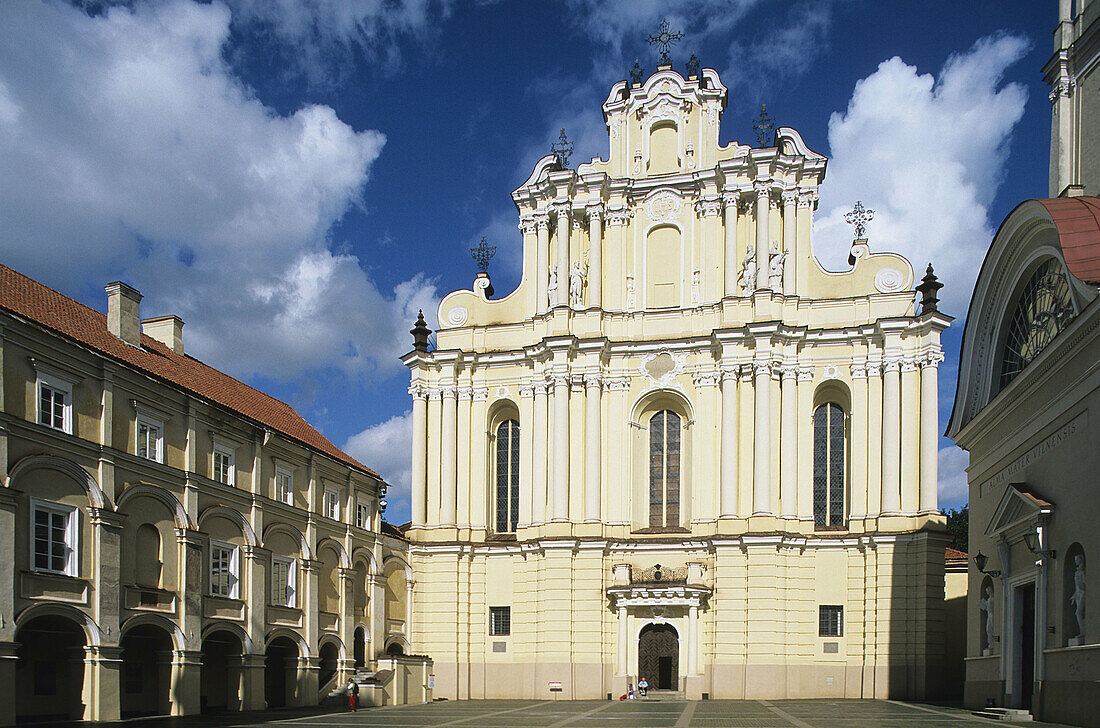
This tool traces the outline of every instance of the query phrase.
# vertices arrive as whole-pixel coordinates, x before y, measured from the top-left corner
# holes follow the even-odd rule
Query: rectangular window
[[[340,516],[339,495],[336,491],[330,490],[325,490],[323,498],[323,515],[334,520],[339,520]]]
[[[32,517],[32,538],[33,566],[34,570],[77,576],[77,522],[76,509],[52,503],[34,502]]]
[[[67,433],[72,433],[72,421],[71,410],[72,398],[71,391],[72,385],[56,378],[40,375],[37,380],[38,394],[38,423]]]
[[[295,588],[296,576],[295,561],[281,558],[272,558],[272,605],[291,607],[295,606]]]
[[[215,481],[229,485],[233,485],[235,480],[234,461],[234,456],[232,450],[219,446],[215,446],[213,454],[213,478]]]
[[[158,462],[163,462],[163,424],[155,420],[139,417],[136,424],[137,436],[136,453],[139,457]]]
[[[819,636],[826,637],[838,637],[843,636],[843,607],[838,605],[821,605],[819,608]]]
[[[505,636],[510,635],[510,607],[507,606],[489,607],[490,625],[490,636]]]
[[[211,542],[210,546],[211,556],[210,581],[210,591],[212,595],[230,598],[237,598],[238,592],[237,564],[238,558],[238,548],[229,543]]]
[[[293,478],[292,473],[288,470],[277,468],[275,476],[275,499],[293,506]]]
[[[356,526],[363,529],[369,530],[371,522],[370,515],[370,510],[368,505],[359,501],[356,506]]]

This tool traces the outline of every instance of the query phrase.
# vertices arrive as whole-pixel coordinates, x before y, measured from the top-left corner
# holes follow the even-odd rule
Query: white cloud
[[[940,449],[938,455],[938,482],[939,505],[941,510],[957,508],[967,503],[969,499],[969,491],[966,470],[969,464],[969,456],[967,452],[954,445],[949,445]]]
[[[335,368],[358,377],[379,367],[398,367],[394,357],[407,347],[410,302],[432,306],[434,283],[417,276],[388,293],[379,290],[352,256],[331,251],[328,230],[358,199],[386,139],[378,131],[351,129],[327,106],[313,105],[284,116],[263,105],[234,76],[221,57],[229,35],[230,13],[224,5],[178,1],[113,8],[96,16],[56,3],[0,3],[0,168],[20,172],[0,176],[0,217],[8,224],[0,248],[6,263],[54,284],[76,288],[120,274],[146,293],[145,314],[177,313],[190,323],[185,335],[189,352],[237,374],[291,378],[314,369]]]
[[[386,520],[396,524],[405,523],[410,517],[411,463],[412,410],[367,428],[349,438],[343,449],[348,453],[377,472],[390,486],[387,498]]]
[[[425,41],[437,34],[442,21],[450,15],[452,0],[290,0],[225,0],[233,10],[235,23],[253,24],[269,30],[288,52],[285,58],[315,80],[330,73],[338,73],[355,50],[393,71],[401,64],[400,39],[409,38],[425,46]]]
[[[987,210],[1003,178],[1010,134],[1023,114],[1027,91],[1020,83],[1001,84],[1005,70],[1027,51],[1027,42],[1019,37],[1002,35],[980,39],[967,52],[951,56],[937,76],[922,74],[896,57],[883,62],[873,74],[857,83],[846,112],[833,114],[829,126],[831,158],[815,226],[815,251],[824,268],[838,270],[845,266],[852,235],[842,216],[857,199],[876,211],[868,232],[871,250],[899,252],[911,260],[919,277],[930,260],[944,283],[942,309],[956,316],[964,315],[976,274],[993,233]]]

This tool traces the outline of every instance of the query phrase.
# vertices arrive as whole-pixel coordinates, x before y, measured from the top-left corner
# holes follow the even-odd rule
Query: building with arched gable
[[[934,694],[942,650],[945,525],[937,504],[937,365],[942,359],[939,336],[951,319],[936,311],[933,279],[920,312],[915,307],[913,268],[901,255],[872,251],[862,235],[854,242],[847,270],[829,272],[814,259],[811,223],[827,160],[786,127],[757,147],[718,141],[727,90],[713,69],[681,73],[662,65],[649,79],[615,84],[603,105],[610,154],[570,168],[558,154],[543,158],[513,195],[523,235],[522,280],[515,291],[496,299],[487,273],[441,301],[434,349],[420,321],[407,363],[413,404],[412,521],[407,531],[415,589],[411,631],[435,661],[437,695],[454,698],[591,698],[618,695],[644,675],[652,688],[679,690],[694,698],[919,697]]]
[[[1033,712],[1042,721],[1099,726],[1100,612],[1085,605],[1089,585],[1095,590],[1100,538],[1094,521],[1100,502],[1095,476],[1100,468],[1100,425],[1094,412],[1100,408],[1100,196],[1100,170],[1096,149],[1100,101],[1093,80],[1100,57],[1100,4],[1060,1],[1053,56],[1044,69],[1051,88],[1052,120],[1049,197],[1023,201],[1004,219],[992,241],[975,284],[964,333],[954,407],[947,435],[969,453],[970,551],[975,555],[969,571],[965,699],[968,708],[995,707]]]

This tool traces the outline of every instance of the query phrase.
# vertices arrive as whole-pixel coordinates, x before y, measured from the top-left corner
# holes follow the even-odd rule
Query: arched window
[[[519,423],[512,418],[501,423],[498,427],[496,433],[496,532],[501,533],[511,533],[515,531],[518,520],[519,502],[519,466],[520,460]]]
[[[845,524],[845,433],[844,410],[839,404],[828,402],[817,407],[814,413],[813,493],[815,528],[842,528]]]
[[[650,443],[650,468],[649,472],[650,492],[650,515],[649,524],[651,528],[676,527],[680,525],[680,463],[681,441],[681,419],[677,414],[669,410],[662,410],[653,415],[649,421]]]
[[[1069,284],[1058,259],[1050,258],[1038,268],[1025,285],[1010,321],[1004,345],[998,391],[1006,386],[1046,347],[1074,316],[1074,309],[1070,293]]]

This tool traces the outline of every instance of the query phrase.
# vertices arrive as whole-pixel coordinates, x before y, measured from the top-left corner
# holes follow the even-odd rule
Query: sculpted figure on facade
[[[548,288],[547,286],[548,306],[552,309],[556,303],[558,284],[558,277],[556,268],[551,267],[549,275]]]
[[[742,270],[740,284],[745,295],[750,296],[754,293],[756,286],[757,270],[757,266],[755,258],[755,251],[750,244],[742,264]]]
[[[1084,556],[1079,553],[1074,556],[1075,567],[1073,576],[1074,590],[1069,599],[1074,609],[1074,613],[1077,624],[1077,636],[1071,640],[1071,644],[1082,644],[1085,636],[1085,571]]]
[[[982,616],[983,631],[981,637],[981,648],[984,655],[991,654],[994,629],[993,591],[991,586],[985,586],[982,598],[978,600],[979,611]]]
[[[586,274],[579,261],[573,263],[573,265],[570,271],[569,280],[570,305],[574,308],[581,308],[583,305],[583,290]]]
[[[775,291],[782,291],[783,276],[785,261],[788,251],[781,251],[777,241],[773,241],[770,253],[769,287]]]

